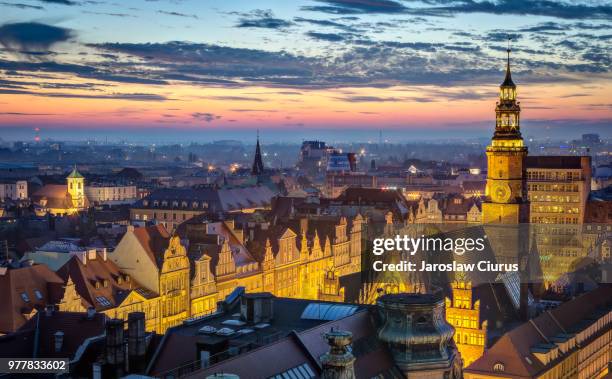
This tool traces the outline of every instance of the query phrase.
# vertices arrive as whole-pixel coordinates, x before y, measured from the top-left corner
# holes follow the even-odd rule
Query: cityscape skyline
[[[612,8],[603,3],[497,2],[398,2],[389,0],[363,1],[331,0],[281,4],[265,2],[232,2],[224,5],[197,2],[133,1],[119,5],[48,0],[2,3],[0,67],[2,71],[0,126],[7,139],[20,139],[39,126],[51,138],[65,131],[85,135],[90,131],[112,131],[129,139],[130,133],[159,134],[163,140],[175,133],[208,132],[245,134],[243,130],[261,129],[275,135],[316,132],[345,131],[371,132],[376,140],[379,129],[390,136],[409,131],[405,140],[435,138],[440,131],[449,137],[487,138],[494,119],[489,105],[497,98],[497,85],[503,77],[507,38],[512,37],[512,65],[515,79],[520,86],[525,134],[540,137],[577,137],[576,129],[609,137],[610,107],[603,99],[610,99],[610,55],[607,49]]]

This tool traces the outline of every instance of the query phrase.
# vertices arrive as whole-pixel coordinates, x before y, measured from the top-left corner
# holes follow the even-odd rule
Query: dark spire
[[[510,63],[510,51],[511,53],[510,44],[511,38],[508,38],[507,59],[507,63],[505,80],[504,81],[501,85],[503,87],[516,87],[516,86],[513,81],[511,76]]]
[[[262,160],[260,144],[259,139],[259,131],[257,131],[257,137],[256,150],[251,173],[252,175],[257,176],[262,175],[264,171],[263,161]]]

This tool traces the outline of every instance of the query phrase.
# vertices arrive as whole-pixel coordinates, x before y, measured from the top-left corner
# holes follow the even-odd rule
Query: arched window
[[[499,362],[496,362],[493,367],[493,371],[500,372],[506,371],[505,370],[505,365],[503,363]]]

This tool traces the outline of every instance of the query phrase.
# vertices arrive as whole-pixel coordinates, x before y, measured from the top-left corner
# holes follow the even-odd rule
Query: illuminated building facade
[[[473,296],[472,284],[468,281],[459,280],[452,283],[452,299],[446,298],[446,319],[448,323],[455,327],[454,341],[462,357],[464,367],[468,366],[477,359],[481,357],[484,352],[485,346],[487,326],[487,321],[481,321],[480,312],[480,300],[474,301]]]
[[[84,210],[89,206],[89,202],[85,194],[85,178],[77,171],[76,166],[66,179],[66,185],[49,184],[44,186],[32,195],[32,202],[40,209],[42,213],[49,213],[53,215],[65,215],[74,214]]]
[[[198,223],[187,223],[177,231],[180,235],[170,235],[162,225],[140,228],[129,227],[127,232],[109,258],[126,275],[150,294],[150,299],[140,299],[142,304],[119,302],[116,309],[105,312],[114,317],[122,318],[128,314],[122,308],[145,312],[148,330],[153,330],[163,333],[167,328],[179,324],[187,318],[199,317],[214,312],[217,306],[217,301],[226,297],[237,287],[244,287],[247,292],[268,292],[278,296],[298,298],[344,301],[344,292],[339,283],[339,277],[359,272],[361,268],[361,244],[363,219],[359,215],[348,222],[346,217],[304,220],[289,220],[278,226],[263,224],[252,230],[239,229],[232,221]]]
[[[136,201],[138,197],[138,191],[136,185],[123,185],[115,183],[90,183],[85,188],[85,194],[90,202],[93,204],[119,204],[130,203]]]
[[[15,200],[26,200],[28,197],[28,182],[24,180],[10,180],[5,182],[0,182],[0,203],[6,199]]]
[[[591,177],[591,156],[530,156],[525,158],[528,196],[530,204],[530,223],[567,224],[582,224],[584,220],[586,205],[590,193]]]

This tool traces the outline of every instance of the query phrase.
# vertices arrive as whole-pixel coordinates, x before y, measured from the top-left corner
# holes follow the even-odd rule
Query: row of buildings
[[[312,299],[329,299],[344,300],[339,284],[339,277],[361,271],[363,219],[359,216],[352,218],[323,216],[316,218],[296,218],[274,223],[247,221],[237,226],[237,220],[213,221],[197,218],[185,223],[172,235],[161,224],[143,227],[129,226],[112,253],[103,248],[79,247],[76,240],[53,241],[26,255],[23,262],[6,265],[2,279],[8,282],[7,288],[13,288],[9,307],[14,309],[12,327],[4,326],[2,333],[13,332],[35,312],[47,305],[56,306],[61,311],[84,311],[90,307],[112,317],[125,319],[131,311],[143,311],[146,316],[146,330],[162,333],[169,327],[182,323],[185,319],[198,317],[214,312],[218,301],[226,297],[237,287],[243,287],[250,292],[269,292],[278,296]],[[39,271],[44,271],[46,280],[61,287],[48,292],[46,283],[22,283],[24,277],[30,277]]]

